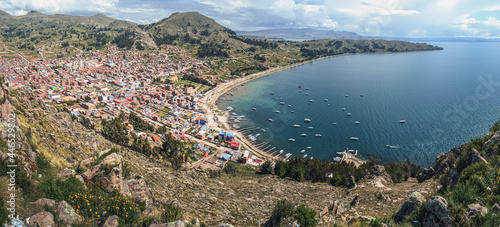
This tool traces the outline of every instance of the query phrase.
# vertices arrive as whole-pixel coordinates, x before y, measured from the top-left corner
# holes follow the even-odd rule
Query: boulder
[[[233,227],[233,225],[225,223],[220,223],[222,224],[217,225],[217,227]]]
[[[485,207],[478,204],[469,204],[468,206],[468,210],[467,215],[469,218],[473,218],[477,216],[478,213],[481,213],[482,216],[485,216],[488,212],[488,208]]]
[[[500,212],[500,205],[497,203],[495,203],[492,208],[494,210],[492,211],[499,212]]]
[[[185,223],[183,221],[179,220],[174,223],[174,227],[185,227]]]
[[[60,201],[57,207],[57,211],[59,214],[59,218],[67,224],[72,225],[83,222],[82,221],[82,217],[76,213],[74,209],[70,204],[65,201]]]
[[[356,182],[354,176],[351,175],[350,178],[348,188],[351,189],[355,189],[357,185],[356,186]]]
[[[454,225],[450,216],[450,212],[447,201],[442,197],[438,196],[434,196],[429,199],[426,205],[426,211],[424,215],[423,224],[424,227],[439,226],[443,226],[450,227]]]
[[[482,148],[483,150],[487,150],[488,146],[491,144],[496,144],[500,143],[500,131],[496,131],[498,132],[495,132],[493,136],[485,143],[484,144]]]
[[[352,200],[350,205],[352,206],[356,206],[359,205],[359,201],[360,199],[359,194],[355,194],[354,199]]]
[[[375,165],[371,173],[376,176],[382,177],[389,183],[393,183],[391,176],[386,172],[384,166],[380,165]]]
[[[407,200],[402,206],[397,213],[393,219],[397,222],[403,222],[407,220],[412,212],[418,208],[425,200],[424,196],[423,196],[418,192],[413,192]]]
[[[104,159],[102,163],[105,166],[111,165],[112,166],[116,166],[120,164],[121,164],[123,157],[120,155],[116,153],[113,153],[104,158]]]
[[[62,170],[57,174],[58,177],[63,178],[67,178],[74,175],[75,174],[75,170],[67,168],[66,168]]]
[[[55,224],[53,215],[49,212],[44,211],[39,213],[38,213],[30,217],[30,226],[43,227],[55,227]]]
[[[55,206],[56,202],[54,200],[46,198],[42,198],[35,201],[36,202],[31,202],[30,205],[37,207],[42,207],[42,208],[46,205],[51,206],[49,207],[55,208]]]
[[[418,182],[421,183],[429,179],[430,179],[435,176],[435,171],[433,167],[428,167],[430,168],[425,168],[422,173],[420,173],[417,177]]]
[[[99,227],[117,227],[119,224],[119,219],[117,215],[112,215],[114,216],[110,216],[103,221],[99,224]]]
[[[139,179],[133,178],[134,179],[129,179],[123,182],[123,194],[126,196],[130,196],[138,199],[142,202],[146,202],[147,207],[148,206],[150,202],[151,194],[146,184],[146,182],[143,177]]]
[[[471,164],[472,165],[478,162],[481,162],[488,163],[480,154],[476,149],[472,149],[472,153]]]
[[[81,175],[85,181],[86,182],[91,182],[93,178],[97,175],[98,171],[100,170],[101,164],[99,164],[86,171]]]

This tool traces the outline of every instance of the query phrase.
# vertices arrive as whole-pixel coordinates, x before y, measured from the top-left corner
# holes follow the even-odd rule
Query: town
[[[124,114],[129,118],[140,118],[140,120],[125,120],[128,137],[139,137],[148,141],[148,146],[159,148],[167,138],[166,133],[192,147],[196,151],[188,155],[183,154],[183,163],[188,167],[203,171],[207,169],[222,169],[227,161],[241,162],[258,167],[267,156],[258,153],[253,155],[234,134],[226,130],[217,117],[223,113],[217,110],[211,110],[208,104],[201,101],[209,91],[220,92],[213,87],[222,80],[210,74],[212,61],[195,59],[189,53],[176,46],[167,46],[162,54],[122,51],[110,48],[107,52],[93,51],[87,54],[77,54],[73,57],[36,60],[30,60],[26,58],[0,58],[0,70],[5,76],[6,81],[13,87],[31,89],[34,95],[48,105],[54,105],[57,109],[68,111],[81,122],[87,122],[89,127],[98,130],[104,121],[111,120]]]

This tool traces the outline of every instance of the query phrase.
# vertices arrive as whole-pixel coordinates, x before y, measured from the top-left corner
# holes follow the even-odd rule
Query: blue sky
[[[33,10],[48,14],[92,15],[96,13],[101,13],[114,18],[133,21],[141,24],[154,22],[164,18],[175,12],[197,11],[207,16],[214,18],[217,22],[234,30],[253,30],[279,28],[301,28],[310,27],[320,29],[353,31],[361,35],[400,36],[421,38],[428,37],[467,37],[500,38],[500,1],[486,0],[481,1],[463,0],[183,0],[7,0],[0,0],[0,9],[14,15],[21,15]]]

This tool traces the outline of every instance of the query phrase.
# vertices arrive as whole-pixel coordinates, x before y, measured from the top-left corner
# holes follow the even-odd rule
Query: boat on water
[[[287,157],[288,157],[292,155],[291,153],[288,153],[284,156]]]
[[[399,123],[406,123],[406,120],[399,120]]]
[[[233,121],[236,123],[240,123],[240,120],[236,119]]]
[[[269,118],[268,121],[273,122],[273,119]]]
[[[274,92],[271,92],[271,95],[274,95]]]
[[[285,105],[285,103],[284,102],[280,102],[280,105]]]
[[[300,128],[300,125],[296,124],[292,126],[295,128]]]
[[[328,102],[328,99],[324,99],[325,102]]]
[[[256,139],[259,135],[260,137],[260,133],[258,133],[255,135]]]
[[[309,102],[314,102],[314,100],[309,100]]]
[[[311,160],[314,158],[312,157],[308,158]]]
[[[308,88],[305,89],[308,90]]]
[[[233,116],[237,116],[237,113],[232,113]]]
[[[294,113],[293,109],[291,112],[292,113]]]
[[[309,155],[306,154],[302,156],[304,157],[302,158],[305,158]]]
[[[350,140],[352,140],[356,141],[360,138],[354,137],[350,137]]]
[[[346,109],[347,108],[342,108],[342,111],[345,111]]]
[[[339,162],[343,159],[340,157],[334,157],[333,160],[335,162]]]
[[[304,153],[305,151],[306,150],[301,150],[300,153]]]
[[[232,110],[233,108],[229,106],[225,109],[228,110]]]
[[[337,123],[332,123],[332,125],[337,125]]]
[[[288,106],[289,107],[291,107],[290,103]]]
[[[364,94],[360,94],[360,97],[364,97]]]
[[[330,104],[327,104],[327,106],[330,106]]]
[[[306,129],[310,130],[313,130],[313,127],[309,127]]]
[[[302,92],[302,90],[299,90],[299,92]]]
[[[347,113],[347,116],[351,116],[351,113]]]
[[[320,134],[316,134],[315,137],[322,137],[322,135]]]
[[[350,95],[346,94],[345,97],[348,97]]]
[[[304,137],[308,135],[304,133],[303,133],[299,135],[302,137]]]
[[[309,146],[310,147],[306,147],[307,150],[309,150],[313,148]]]
[[[275,110],[275,113],[282,113],[278,110]]]
[[[360,124],[360,122],[359,121],[355,121],[354,124]]]
[[[281,150],[280,149],[279,154],[282,154],[284,151],[285,150]]]
[[[386,147],[391,148],[391,145],[386,145]]]
[[[298,88],[301,88],[301,85],[299,85]]]
[[[310,119],[306,118],[305,117],[304,122],[308,122],[307,123],[311,121]]]
[[[262,132],[266,132],[266,130],[265,129],[261,129]]]
[[[289,138],[288,141],[291,142],[295,142],[295,139],[291,138]]]
[[[255,111],[256,109],[257,108],[253,108],[251,109]]]
[[[305,95],[309,95],[309,93],[305,93]]]

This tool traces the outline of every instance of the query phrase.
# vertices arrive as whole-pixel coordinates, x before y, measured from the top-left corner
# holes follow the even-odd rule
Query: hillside
[[[264,38],[273,39],[278,39],[287,40],[291,39],[300,40],[325,39],[346,39],[359,40],[372,39],[371,37],[363,36],[357,34],[353,32],[343,31],[325,30],[321,30],[310,28],[294,29],[296,28],[290,28],[286,29],[274,29],[251,31],[237,31],[237,34],[246,37]]]

